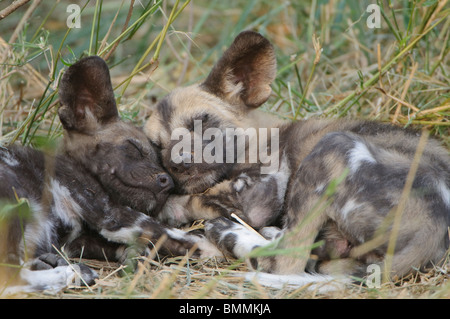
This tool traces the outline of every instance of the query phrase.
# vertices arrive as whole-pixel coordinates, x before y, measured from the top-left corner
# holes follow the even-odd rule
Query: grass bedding
[[[31,1],[0,20],[0,144],[5,145],[15,142],[36,147],[53,146],[60,139],[62,131],[56,112],[58,105],[57,87],[62,71],[82,56],[97,54],[108,60],[121,116],[137,125],[142,125],[159,99],[177,86],[190,84],[202,80],[223,51],[240,31],[250,29],[260,32],[274,43],[278,61],[278,72],[271,97],[262,109],[293,121],[314,117],[348,117],[374,119],[405,127],[424,128],[450,148],[450,90],[449,65],[450,9],[446,0],[386,1],[328,0],[294,1],[253,0],[131,1],[92,1],[79,1],[78,8],[69,8],[70,2]],[[71,287],[56,295],[34,294],[25,297],[51,298],[314,298],[450,298],[449,264],[393,282],[385,282],[377,289],[352,284],[347,289],[325,294],[305,289],[268,289],[254,282],[245,282],[232,273],[248,270],[245,264],[234,260],[197,260],[186,257],[162,259],[157,257],[152,260],[143,259],[135,274],[124,277],[117,276],[121,266],[115,263],[89,260],[84,261],[100,273],[100,279],[95,286],[88,288]],[[68,28],[67,18],[79,9],[79,28]],[[367,7],[372,4],[379,4],[379,28],[371,26],[377,19]],[[0,2],[0,11],[6,8],[11,2]]]

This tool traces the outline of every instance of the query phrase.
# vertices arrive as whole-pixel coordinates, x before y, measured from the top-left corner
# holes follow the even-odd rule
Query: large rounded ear
[[[81,132],[88,132],[98,128],[98,126],[118,119],[119,118],[110,77],[109,69],[104,60],[97,56],[91,56],[82,59],[68,68],[64,73],[59,86],[59,94],[61,105],[58,111],[59,116],[64,128],[69,131],[73,130]]]
[[[252,31],[244,31],[237,36],[234,41],[214,67],[202,86],[207,91],[218,96],[233,105],[240,105],[255,108],[266,102],[271,93],[271,84],[275,78],[276,74],[276,58],[272,44],[260,34]]]

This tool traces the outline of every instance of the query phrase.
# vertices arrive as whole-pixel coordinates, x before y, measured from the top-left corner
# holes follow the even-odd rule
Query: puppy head
[[[64,139],[64,151],[70,159],[80,165],[88,172],[95,176],[112,198],[122,205],[130,206],[145,213],[149,213],[158,209],[164,204],[173,185],[172,179],[163,169],[160,164],[157,152],[141,129],[120,120],[115,100],[108,67],[100,57],[91,56],[81,60],[69,67],[62,77],[59,88],[61,106],[58,111],[59,117],[65,130]]]
[[[251,127],[251,119],[248,115],[250,111],[262,105],[269,97],[271,93],[270,85],[276,76],[276,61],[273,47],[270,42],[258,33],[250,31],[246,31],[239,34],[231,45],[224,53],[203,83],[183,88],[177,88],[162,100],[146,124],[144,130],[147,135],[161,150],[163,163],[174,179],[178,193],[195,193],[202,192],[224,179],[236,163],[236,153],[232,158],[227,158],[227,140],[237,138],[227,133],[227,129]],[[181,136],[185,147],[180,146]],[[199,152],[193,151],[199,148]]]

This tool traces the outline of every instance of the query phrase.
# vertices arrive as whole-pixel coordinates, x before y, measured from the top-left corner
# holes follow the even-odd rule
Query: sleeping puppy
[[[63,147],[54,158],[32,148],[13,146],[0,149],[0,198],[3,207],[0,219],[0,274],[0,294],[5,286],[14,283],[20,286],[8,287],[6,292],[46,290],[59,290],[73,280],[75,275],[81,275],[80,283],[93,284],[97,274],[84,265],[68,265],[56,252],[63,250],[68,257],[77,257],[118,260],[131,266],[130,259],[137,254],[143,253],[160,239],[164,239],[159,252],[163,254],[185,255],[195,244],[201,245],[201,237],[186,234],[180,230],[167,228],[151,216],[152,212],[159,210],[165,202],[173,186],[173,180],[160,165],[157,153],[142,130],[120,120],[106,63],[100,57],[90,56],[72,65],[64,74],[59,87],[61,105],[58,114],[64,129]],[[18,266],[27,263],[33,271]]]
[[[450,160],[448,152],[435,139],[421,139],[421,134],[386,124],[361,120],[312,119],[293,122],[282,121],[256,110],[271,96],[270,86],[276,75],[276,63],[274,50],[270,42],[258,33],[246,31],[239,34],[214,67],[203,83],[176,89],[161,101],[145,126],[145,133],[161,150],[163,164],[174,179],[176,195],[170,197],[158,218],[175,226],[199,218],[208,219],[207,234],[222,250],[237,257],[243,257],[256,247],[267,245],[274,251],[289,251],[293,253],[253,258],[252,267],[275,274],[303,274],[313,253],[316,262],[312,264],[313,270],[320,273],[332,272],[332,264],[339,265],[339,272],[364,276],[370,264],[382,265],[386,276],[403,276],[415,269],[420,269],[442,261],[449,246],[448,228],[450,224]],[[256,229],[281,224],[282,231],[274,241],[260,238],[228,219],[233,212]],[[388,246],[394,249],[388,254]]]

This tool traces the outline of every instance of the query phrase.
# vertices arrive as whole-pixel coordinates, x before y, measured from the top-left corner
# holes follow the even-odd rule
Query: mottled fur
[[[19,207],[0,219],[2,231],[0,258],[0,263],[19,265],[29,260],[35,272],[21,271],[20,276],[26,283],[22,286],[8,291],[25,290],[56,289],[66,285],[66,279],[72,275],[71,266],[61,269],[65,263],[61,257],[55,257],[58,250],[63,250],[70,257],[98,258],[126,262],[137,253],[143,253],[160,239],[164,239],[160,253],[183,255],[202,239],[166,227],[150,216],[164,204],[173,185],[172,179],[161,167],[157,153],[142,130],[120,120],[116,106],[107,65],[101,58],[93,56],[85,58],[71,66],[63,75],[59,89],[61,104],[59,116],[65,130],[62,148],[52,157],[34,149],[16,146],[0,149],[0,200],[14,204],[17,198],[26,199],[31,211],[31,216],[21,216]],[[83,266],[86,283],[91,284],[97,275]],[[14,273],[16,268],[2,267],[0,273],[5,274],[4,270]],[[11,277],[5,276],[0,283],[0,287]],[[41,272],[55,267],[55,272]],[[47,283],[43,278],[44,274],[48,275]]]
[[[304,253],[260,258],[251,263],[265,271],[281,274],[301,273],[305,271],[314,241],[323,240],[324,244],[312,252],[316,261],[312,266],[315,271],[328,272],[332,269],[330,261],[338,258],[340,272],[364,275],[368,264],[383,264],[394,217],[420,138],[420,133],[370,121],[313,119],[291,123],[276,119],[255,109],[268,99],[272,82],[276,73],[274,50],[269,41],[257,33],[246,31],[238,36],[202,84],[176,89],[161,101],[145,127],[146,134],[161,148],[163,164],[174,178],[176,195],[170,197],[159,218],[174,225],[200,218],[211,219],[207,228],[208,237],[220,247],[233,254],[248,250],[235,247],[246,230],[241,228],[226,236],[222,235],[228,225],[219,216],[228,217],[234,212],[255,228],[279,224],[283,227],[283,236],[277,239],[278,248],[296,250]],[[448,152],[431,137],[427,142],[404,207],[389,274],[400,276],[442,260],[449,246],[448,229],[450,222],[450,161]],[[193,120],[202,120],[203,128],[216,127],[225,132],[226,128],[279,128],[279,149],[270,151],[278,153],[279,167],[268,174],[260,174],[261,163],[194,163],[184,162],[177,164],[172,161],[171,150],[177,141],[171,138],[171,132],[178,127],[187,128],[193,141],[196,134],[193,129]],[[360,247],[376,238],[376,245],[362,254]],[[254,139],[246,142],[247,151],[258,140]],[[338,180],[342,180],[331,192],[330,186]],[[203,140],[203,148],[207,146],[210,140]]]

